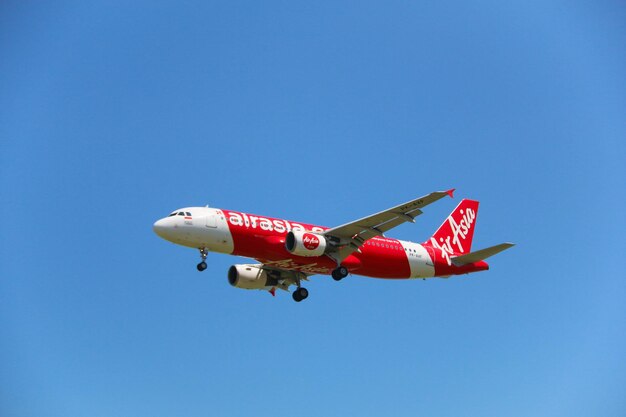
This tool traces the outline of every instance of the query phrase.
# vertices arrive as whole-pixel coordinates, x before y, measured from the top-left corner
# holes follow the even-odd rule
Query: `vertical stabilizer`
[[[428,242],[424,242],[429,244],[434,248],[442,249],[449,254],[466,254],[470,252],[478,210],[479,202],[474,200],[464,199],[459,204],[433,235]]]

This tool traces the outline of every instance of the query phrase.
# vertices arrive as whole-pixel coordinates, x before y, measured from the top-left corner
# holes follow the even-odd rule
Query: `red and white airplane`
[[[414,218],[422,213],[422,208],[448,195],[453,197],[453,190],[432,193],[406,203],[337,227],[331,228],[228,210],[205,207],[192,207],[179,209],[153,224],[154,233],[171,242],[200,250],[202,261],[196,266],[199,271],[205,270],[208,252],[218,252],[256,259],[260,264],[241,264],[231,266],[228,272],[228,282],[237,288],[267,290],[274,295],[277,288],[288,291],[291,285],[297,286],[292,295],[297,303],[308,297],[308,290],[300,285],[310,276],[317,274],[330,275],[338,281],[351,274],[388,279],[443,278],[490,269],[484,259],[511,247],[513,243],[504,243],[470,253],[479,202],[467,199],[462,200],[434,234],[425,242],[420,244],[386,237],[384,233],[405,222],[415,222]]]

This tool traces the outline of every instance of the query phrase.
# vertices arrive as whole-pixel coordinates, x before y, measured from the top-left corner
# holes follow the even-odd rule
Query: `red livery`
[[[511,247],[511,242],[472,252],[471,247],[479,205],[477,201],[464,199],[428,240],[420,244],[386,237],[385,232],[403,223],[412,221],[422,213],[422,208],[448,195],[452,197],[453,190],[443,192],[436,192],[364,218],[332,228],[234,211],[204,207],[191,207],[178,210],[155,223],[154,230],[160,236],[174,243],[199,249],[202,259],[197,268],[201,271],[207,268],[206,258],[209,251],[225,253],[256,259],[259,263],[234,265],[229,269],[228,278],[231,285],[239,288],[268,290],[274,295],[276,289],[288,290],[291,285],[297,286],[292,295],[299,302],[308,296],[308,291],[300,284],[314,274],[331,275],[337,282],[351,274],[378,278],[397,279],[446,277],[489,269],[484,259]]]

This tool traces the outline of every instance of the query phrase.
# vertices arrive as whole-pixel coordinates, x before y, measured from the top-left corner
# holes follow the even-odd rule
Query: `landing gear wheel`
[[[303,287],[299,287],[293,292],[292,297],[294,301],[299,302],[307,298],[308,296],[308,291],[307,289]]]
[[[334,280],[339,281],[346,277],[349,273],[346,267],[342,266],[338,267],[332,271],[331,275]]]
[[[201,261],[197,266],[197,270],[201,272],[207,269],[207,263],[205,262],[207,258],[208,254],[208,250],[205,248],[199,248],[200,253],[201,257]]]

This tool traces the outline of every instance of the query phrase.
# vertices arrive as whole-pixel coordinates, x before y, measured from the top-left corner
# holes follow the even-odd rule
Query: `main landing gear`
[[[340,281],[341,280],[347,276],[349,272],[347,268],[341,265],[337,267],[337,268],[333,270],[331,274],[332,278],[336,281]]]
[[[307,289],[300,286],[300,279],[296,278],[296,282],[297,288],[293,291],[292,296],[295,302],[299,302],[307,298],[309,294]],[[340,265],[335,269],[333,270],[331,274],[334,280],[339,281],[346,277],[350,273],[346,267]]]
[[[295,280],[297,287],[292,293],[292,297],[294,301],[299,302],[307,298],[309,294],[307,289],[303,287],[301,287],[301,283],[300,276],[296,272],[295,279]]]
[[[307,289],[303,287],[298,287],[292,294],[292,299],[293,297],[294,301],[299,302],[307,298],[309,294]]]
[[[208,252],[206,248],[199,248],[202,260],[198,265],[197,263],[197,270],[201,272],[207,269],[207,266],[206,259],[208,255]]]

